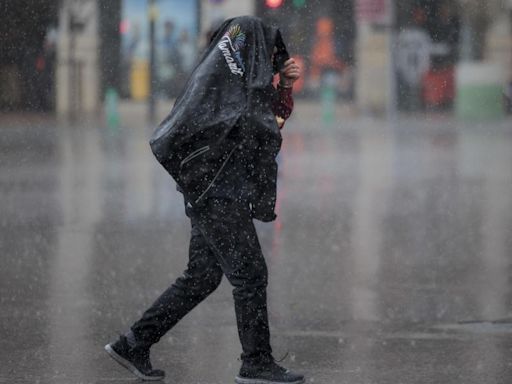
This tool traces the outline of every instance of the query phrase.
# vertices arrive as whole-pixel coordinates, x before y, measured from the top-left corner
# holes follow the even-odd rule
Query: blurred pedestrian
[[[172,96],[176,96],[185,84],[190,73],[193,68],[195,60],[195,45],[186,29],[183,29],[180,33],[179,38],[177,42],[176,49],[179,56],[179,61],[180,65],[176,68],[176,72],[171,82],[171,88],[175,90],[175,94]]]
[[[179,40],[176,34],[174,23],[170,20],[166,20],[164,23],[164,29],[159,51],[161,56],[159,59],[159,87],[167,97],[175,97],[179,88],[178,84],[184,85],[180,76],[183,72],[183,64],[181,54],[179,47]]]
[[[310,69],[311,82],[318,86],[321,80],[321,76],[327,72],[341,74],[345,67],[345,65],[341,59],[337,56],[336,51],[334,35],[334,23],[330,18],[327,17],[318,19],[316,26],[316,32],[312,50],[311,53],[311,71]]]
[[[55,68],[56,60],[57,32],[55,28],[51,27],[47,31],[42,49],[36,59],[36,63],[35,67],[37,75],[35,81],[36,86],[34,90],[36,100],[36,104],[33,106],[43,111],[48,111],[53,109],[54,105],[54,88]]]
[[[194,63],[195,57],[195,53],[194,44],[187,29],[183,29],[180,34],[178,46],[178,50],[180,55],[182,65],[182,69],[185,73],[189,74],[192,67]]]
[[[264,24],[259,18],[246,16],[227,20],[213,33],[210,43],[170,114],[161,124],[152,137],[151,147],[158,160],[173,177],[184,196],[186,212],[191,221],[191,234],[188,265],[182,277],[167,289],[131,328],[116,341],[105,347],[108,353],[118,362],[144,380],[158,380],[164,377],[164,371],[152,369],[149,349],[184,316],[218,287],[224,274],[232,285],[239,337],[242,347],[242,365],[235,382],[245,384],[268,383],[304,383],[304,377],[279,366],[272,357],[266,300],[267,268],[252,219],[268,222],[275,219],[277,165],[275,159],[281,145],[280,130],[293,109],[292,84],[300,77],[300,71],[294,60],[290,59],[278,29]],[[271,84],[274,73],[280,73],[280,82],[276,90]]]

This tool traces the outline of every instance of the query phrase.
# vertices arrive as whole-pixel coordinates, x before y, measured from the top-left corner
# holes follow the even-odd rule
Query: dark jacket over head
[[[170,113],[155,131],[150,141],[151,148],[157,159],[176,181],[186,200],[193,206],[200,206],[225,173],[234,172],[233,158],[243,162],[252,205],[254,217],[264,221],[272,220],[275,216],[277,166],[275,160],[281,145],[281,135],[271,108],[274,89],[271,84],[273,72],[288,56],[278,29],[264,24],[259,18],[246,16],[226,20],[214,34],[210,43]],[[271,57],[275,46],[278,50],[272,63]]]

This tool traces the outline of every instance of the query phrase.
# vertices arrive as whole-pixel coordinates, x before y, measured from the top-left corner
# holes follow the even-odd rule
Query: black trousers
[[[210,198],[201,209],[187,207],[187,214],[190,218],[192,226],[187,269],[154,303],[131,328],[137,341],[141,346],[148,347],[155,343],[184,316],[218,287],[224,274],[233,287],[233,295],[239,336],[243,350],[242,359],[249,363],[256,363],[261,359],[267,359],[271,353],[266,294],[267,278],[267,267],[260,246],[248,204],[226,199],[218,199]]]

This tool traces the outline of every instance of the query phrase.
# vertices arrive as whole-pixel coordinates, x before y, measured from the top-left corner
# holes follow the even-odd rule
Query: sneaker
[[[243,363],[238,376],[235,379],[235,383],[240,384],[299,384],[304,383],[304,376],[290,371],[280,366],[273,361],[255,366],[250,365]]]
[[[148,381],[156,381],[164,379],[165,375],[165,371],[153,369],[149,357],[149,349],[144,349],[135,347],[131,347],[126,335],[120,335],[120,338],[116,341],[105,346],[106,351],[116,362],[136,375],[140,379]]]

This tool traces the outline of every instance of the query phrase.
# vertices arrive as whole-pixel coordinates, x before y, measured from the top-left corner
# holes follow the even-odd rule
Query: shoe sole
[[[145,375],[136,368],[132,363],[121,356],[114,351],[110,344],[107,344],[104,348],[111,358],[119,364],[134,374],[142,380],[147,381],[159,381],[163,380],[165,376],[149,376]]]
[[[301,384],[305,382],[305,379],[301,379],[291,382],[274,381],[261,379],[243,378],[239,376],[236,376],[235,381],[236,384]]]

